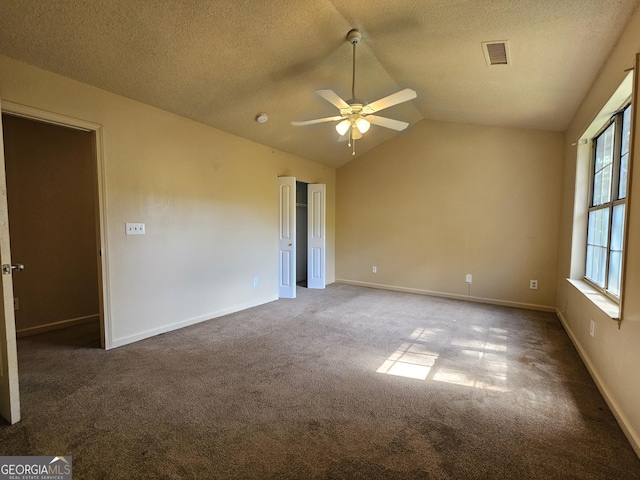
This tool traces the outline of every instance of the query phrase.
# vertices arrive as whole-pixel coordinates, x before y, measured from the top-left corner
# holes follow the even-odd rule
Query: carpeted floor
[[[14,426],[0,425],[0,455],[72,455],[75,479],[552,479],[640,479],[640,463],[555,316],[551,314],[335,284],[322,291],[298,288],[298,300],[282,300],[109,351],[98,350],[97,331],[91,325],[19,340],[19,360],[23,420]]]

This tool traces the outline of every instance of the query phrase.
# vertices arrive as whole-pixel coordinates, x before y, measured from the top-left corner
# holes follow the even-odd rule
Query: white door
[[[279,212],[279,298],[296,298],[296,177],[279,177],[279,197],[280,201]]]
[[[322,184],[308,184],[308,245],[307,288],[324,289],[326,281],[325,269],[326,237],[325,214],[326,204],[326,185]]]
[[[5,170],[4,148],[1,117],[0,118],[0,263],[2,267],[2,272],[0,284],[0,408],[0,415],[6,419],[12,425],[20,420],[20,410],[18,380],[18,370],[14,311],[13,302],[13,289],[8,218],[7,194]]]

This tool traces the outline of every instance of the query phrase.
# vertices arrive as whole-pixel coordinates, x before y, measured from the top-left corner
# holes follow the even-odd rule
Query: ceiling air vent
[[[492,41],[490,42],[482,42],[485,59],[488,66],[495,65],[509,65],[509,48],[508,41]]]

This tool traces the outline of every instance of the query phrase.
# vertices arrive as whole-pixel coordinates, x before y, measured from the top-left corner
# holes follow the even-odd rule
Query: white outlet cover
[[[467,274],[465,278],[466,283],[472,283],[472,274]]]

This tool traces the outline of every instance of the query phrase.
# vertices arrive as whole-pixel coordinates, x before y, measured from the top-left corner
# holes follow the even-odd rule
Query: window
[[[611,120],[593,140],[588,219],[585,278],[605,293],[619,300],[620,295],[622,272],[623,246],[628,175],[631,111],[631,106],[627,105],[612,116]]]

